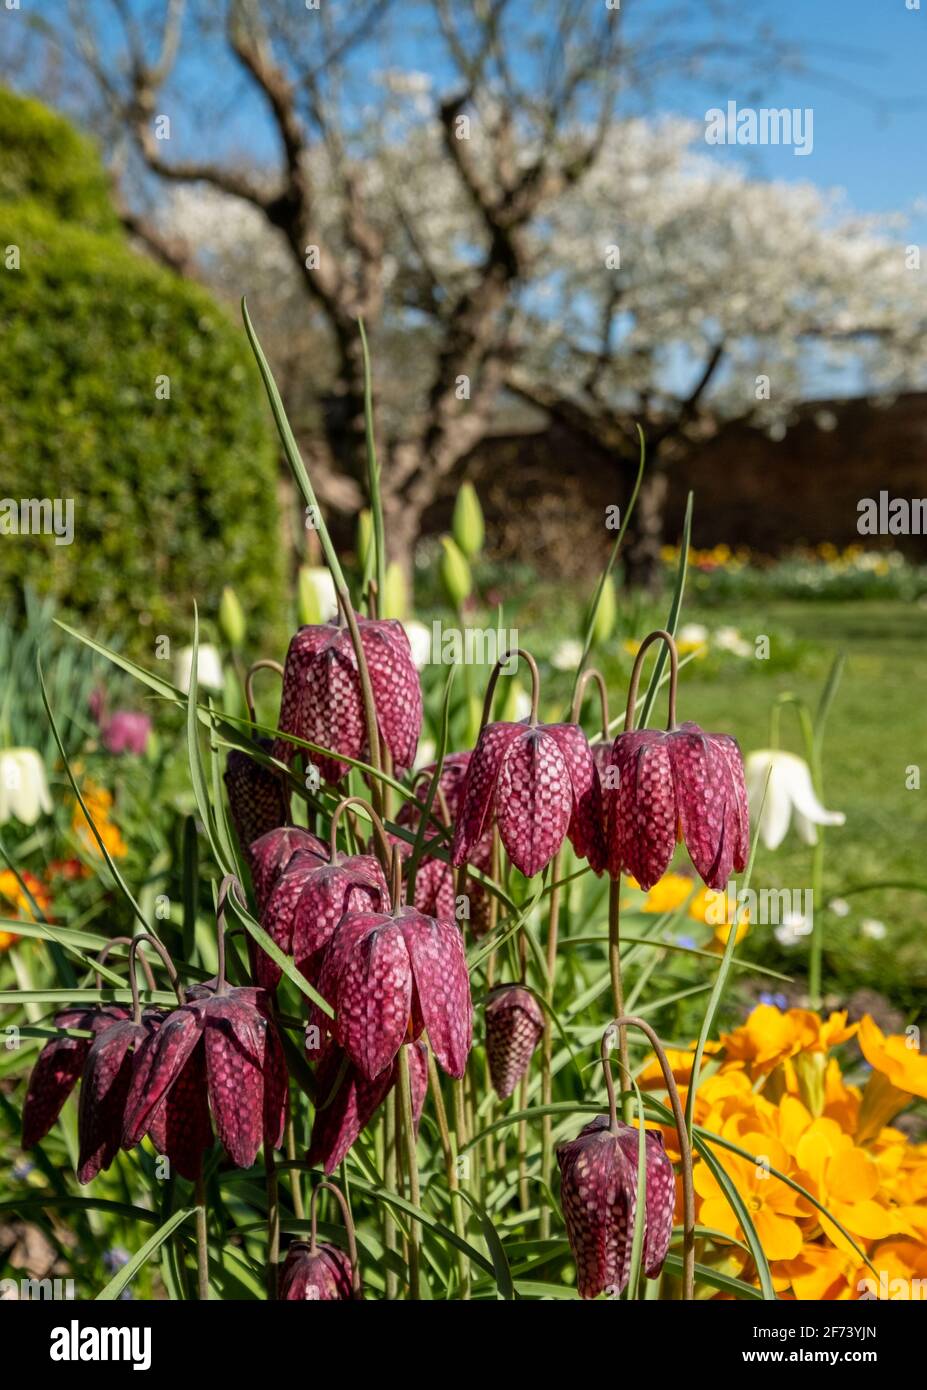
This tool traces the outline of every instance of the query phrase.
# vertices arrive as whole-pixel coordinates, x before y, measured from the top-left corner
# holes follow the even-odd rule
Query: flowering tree
[[[392,363],[382,415],[385,501],[394,548],[406,555],[426,509],[486,432],[508,385],[521,392],[527,383],[520,359],[537,315],[538,296],[569,249],[555,231],[571,206],[612,223],[616,197],[631,220],[638,205],[632,190],[611,185],[627,137],[617,104],[666,73],[710,75],[718,64],[768,69],[779,53],[767,34],[756,49],[739,21],[737,44],[724,37],[725,4],[694,33],[674,0],[643,6],[585,5],[559,0],[526,9],[506,0],[461,8],[436,0],[396,7],[386,4],[305,6],[250,0],[124,0],[110,9],[62,4],[67,17],[43,39],[82,59],[97,127],[107,132],[123,187],[123,219],[154,253],[183,272],[212,273],[230,251],[236,291],[258,279],[250,246],[258,239],[264,259],[297,307],[289,312],[313,335],[321,368],[312,378],[315,469],[323,496],[345,507],[356,506],[365,469],[362,354],[356,322],[360,315],[377,338],[378,360]],[[214,137],[241,103],[267,137],[245,154]],[[157,183],[187,192],[176,223],[145,214]],[[561,372],[555,354],[529,381],[551,391]],[[408,71],[408,34],[415,34],[429,75]],[[597,244],[586,274],[612,283]],[[224,200],[203,222],[202,191]],[[36,72],[17,52],[19,71]]]

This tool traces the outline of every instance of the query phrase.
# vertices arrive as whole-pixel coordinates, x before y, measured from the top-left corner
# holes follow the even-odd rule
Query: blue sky
[[[711,150],[720,159],[736,159],[760,177],[810,181],[823,186],[845,188],[849,203],[863,211],[903,210],[927,192],[927,0],[920,0],[920,10],[908,10],[905,0],[740,0],[751,23],[765,18],[778,38],[793,42],[809,72],[798,74],[772,70],[761,86],[734,79],[712,84],[665,82],[646,96],[646,112],[670,111],[702,120],[707,109],[736,99],[738,105],[813,108],[814,146],[811,155],[797,158],[791,149],[761,146]],[[197,143],[249,147],[266,155],[276,146],[262,102],[237,100],[242,90],[233,64],[224,70],[194,54],[186,57],[186,82],[214,98],[217,87],[226,93],[225,111],[212,127],[197,126]],[[387,20],[387,43],[367,48],[359,64],[366,75],[385,65],[417,67],[442,77],[446,71],[439,48],[418,26],[417,6],[404,12],[400,0]],[[623,0],[624,19],[631,26],[650,22],[663,5],[676,9],[675,0]],[[691,0],[685,24],[689,37],[703,38],[712,32],[710,0]],[[912,224],[914,238],[927,242],[927,208]]]
[[[813,108],[815,146],[808,157],[796,157],[791,150],[769,146],[715,150],[719,158],[734,158],[745,163],[761,177],[811,181],[822,186],[844,188],[852,205],[864,211],[886,211],[908,207],[915,199],[927,197],[927,0],[921,0],[920,11],[907,10],[904,0],[787,0],[768,9],[777,33],[795,40],[812,75],[773,74],[760,96],[763,105]],[[660,107],[700,118],[711,105],[724,108],[729,99],[756,105],[753,92],[741,92],[735,83],[685,89],[681,95],[666,87],[657,94]],[[927,237],[927,209],[914,224],[922,241]]]

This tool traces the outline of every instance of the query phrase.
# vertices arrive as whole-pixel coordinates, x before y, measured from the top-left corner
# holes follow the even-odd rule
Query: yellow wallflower
[[[885,1036],[868,1014],[861,1021],[859,1027],[859,1045],[872,1071],[863,1093],[858,1119],[857,1137],[860,1143],[872,1138],[904,1108],[914,1096],[927,1098],[927,1057],[921,1055],[916,1046],[916,1034]]]
[[[124,857],[128,850],[118,828],[111,818],[113,800],[111,792],[87,779],[82,789],[82,795],[89,814],[106,849],[113,858]],[[100,856],[99,846],[79,802],[75,807],[72,819],[72,828],[88,853]]]
[[[27,895],[16,876],[11,870],[2,870],[0,874],[0,916],[7,917],[14,916],[33,921],[35,917],[29,894],[43,913],[48,909],[51,903],[51,897],[45,885],[31,873],[23,870],[21,877],[29,891]],[[5,930],[0,930],[0,951],[5,950],[19,938],[16,934]]]

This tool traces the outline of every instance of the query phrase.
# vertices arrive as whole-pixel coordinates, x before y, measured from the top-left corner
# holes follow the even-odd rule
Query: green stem
[[[209,1301],[209,1265],[205,1182],[202,1173],[195,1180],[197,1262],[197,1291],[199,1301]]]
[[[400,1048],[399,1059],[400,1102],[410,1203],[420,1209],[421,1201],[416,1139],[412,1101],[408,1049],[406,1044]],[[420,1271],[419,1222],[411,1220],[409,1235],[409,1283],[410,1299],[420,1300]]]
[[[609,967],[611,982],[613,1012],[616,1017],[622,1017],[624,1010],[624,1003],[620,956],[620,878],[609,882]],[[626,1077],[630,1077],[630,1064],[626,1032],[622,1029],[619,1033],[619,1053],[621,1066]],[[628,1101],[623,1106],[627,1122]]]

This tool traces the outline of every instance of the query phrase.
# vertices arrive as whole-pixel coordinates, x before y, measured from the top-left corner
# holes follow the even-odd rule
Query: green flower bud
[[[244,612],[235,592],[230,586],[225,586],[222,592],[219,609],[219,624],[221,632],[231,647],[237,649],[242,646],[246,633],[246,621]]]
[[[362,573],[366,567],[371,547],[373,543],[373,523],[372,514],[369,509],[363,509],[358,513],[356,531],[356,550],[358,566]]]
[[[301,566],[298,576],[298,614],[300,623],[304,625],[315,625],[330,620],[338,609],[333,580],[325,566]]]
[[[404,570],[397,562],[393,561],[386,568],[383,593],[380,604],[380,615],[385,618],[392,618],[403,620],[408,616],[409,604],[409,593],[407,580]]]
[[[440,578],[450,603],[455,609],[460,607],[469,596],[472,590],[472,577],[469,564],[465,556],[451,537],[445,536],[440,539],[444,550],[439,569]]]
[[[593,645],[601,645],[608,641],[614,632],[617,619],[617,602],[612,578],[609,574],[605,581],[600,598],[593,625],[592,638]],[[591,606],[585,617],[588,624],[591,611]]]
[[[475,489],[472,483],[465,481],[458,491],[453,513],[452,526],[454,540],[465,557],[471,558],[479,553],[483,546],[485,537],[485,529],[482,509]]]

